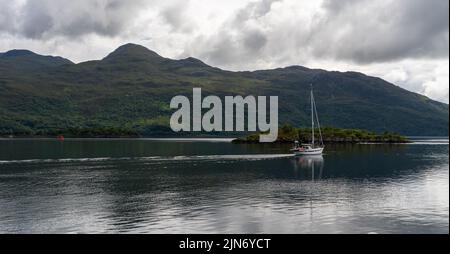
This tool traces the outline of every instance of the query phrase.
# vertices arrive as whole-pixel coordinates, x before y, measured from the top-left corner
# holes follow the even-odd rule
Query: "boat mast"
[[[314,126],[315,128],[314,123],[314,103],[313,90],[313,86],[311,83],[311,113],[312,129],[312,148],[314,148],[315,139],[314,138]]]
[[[321,129],[320,123],[317,110],[316,106],[315,99],[313,100],[314,104],[313,105],[316,119],[319,132],[320,140],[320,145],[323,147],[324,146],[322,134]]]

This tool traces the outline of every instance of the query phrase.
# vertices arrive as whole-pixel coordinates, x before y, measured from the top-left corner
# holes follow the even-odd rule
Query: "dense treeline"
[[[120,127],[122,128],[100,126],[98,127],[90,127],[86,128],[78,127],[63,129],[32,131],[28,130],[18,133],[14,133],[7,130],[1,130],[0,136],[7,137],[11,136],[20,137],[55,137],[61,135],[68,137],[85,138],[99,138],[134,137],[147,137],[154,136],[169,137],[174,135],[167,126],[155,126],[144,128]],[[402,143],[409,142],[408,138],[395,133],[387,132],[379,134],[365,130],[357,129],[344,129],[338,128],[326,127],[322,129],[322,134],[324,143],[356,143],[363,142],[386,143]],[[290,125],[283,125],[279,130],[277,143],[288,143],[297,140],[303,143],[309,143],[311,140],[311,128],[296,128]],[[233,142],[240,143],[259,143],[259,133],[255,133],[244,138],[237,139]],[[202,133],[187,133],[186,136],[224,136],[224,133]],[[319,130],[316,128],[316,139],[318,139]],[[238,133],[234,133],[225,136],[233,136],[238,135]]]
[[[409,142],[408,138],[391,132],[386,132],[379,134],[365,130],[357,129],[345,129],[329,127],[321,129],[324,143],[358,143],[362,142],[385,143],[405,143]],[[279,130],[277,142],[280,143],[289,143],[297,140],[303,143],[311,143],[311,128],[296,128],[290,125],[284,125]],[[247,137],[236,139],[235,143],[259,143],[259,134],[253,134]],[[319,129],[315,129],[317,134],[316,139],[318,138],[319,133]]]
[[[20,137],[53,137],[62,135],[66,137],[87,138],[104,138],[127,137],[136,137],[139,135],[133,130],[123,128],[109,127],[95,127],[93,128],[70,128],[62,130],[43,130],[34,132],[32,131],[25,131],[21,133],[12,133],[8,135],[8,132],[3,132],[0,136],[4,136],[9,137],[9,136]]]

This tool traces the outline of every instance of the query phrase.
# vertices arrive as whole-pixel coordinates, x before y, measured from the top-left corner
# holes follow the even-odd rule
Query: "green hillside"
[[[407,91],[381,79],[354,72],[330,72],[323,70],[315,70],[297,66],[278,69],[249,72],[230,72],[209,66],[197,59],[191,58],[179,60],[167,59],[139,45],[128,44],[121,47],[103,59],[76,64],[59,57],[40,56],[29,51],[17,50],[0,54],[0,135],[55,135],[59,133],[90,136],[113,134],[152,136],[173,134],[168,127],[169,118],[173,111],[168,107],[172,96],[183,94],[191,97],[193,87],[201,87],[204,95],[213,94],[221,97],[227,95],[256,95],[279,96],[280,110],[280,124],[291,124],[298,127],[307,127],[309,123],[309,84],[314,83],[317,105],[322,125],[350,129],[364,129],[380,133],[387,131],[408,135],[448,135],[449,117],[448,105],[434,101],[424,96]]]

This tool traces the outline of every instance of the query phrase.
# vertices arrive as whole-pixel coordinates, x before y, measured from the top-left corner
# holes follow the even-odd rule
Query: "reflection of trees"
[[[408,145],[402,144],[332,144],[327,146],[327,153],[331,152],[335,153],[344,154],[354,154],[352,155],[359,154],[364,155],[374,153],[386,153],[384,154],[404,152],[408,149]]]

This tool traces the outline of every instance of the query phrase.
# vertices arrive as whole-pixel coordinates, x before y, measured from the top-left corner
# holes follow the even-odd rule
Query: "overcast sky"
[[[344,71],[360,71],[370,75],[378,76],[405,88],[443,102],[449,102],[449,0],[255,0],[251,1],[239,0],[80,0],[73,1],[51,0],[0,0],[0,52],[16,48],[25,48],[41,54],[58,55],[77,62],[102,58],[120,45],[131,42],[146,46],[163,56],[177,59],[192,56],[198,58],[211,65],[230,70],[250,70],[283,67],[293,65]]]

